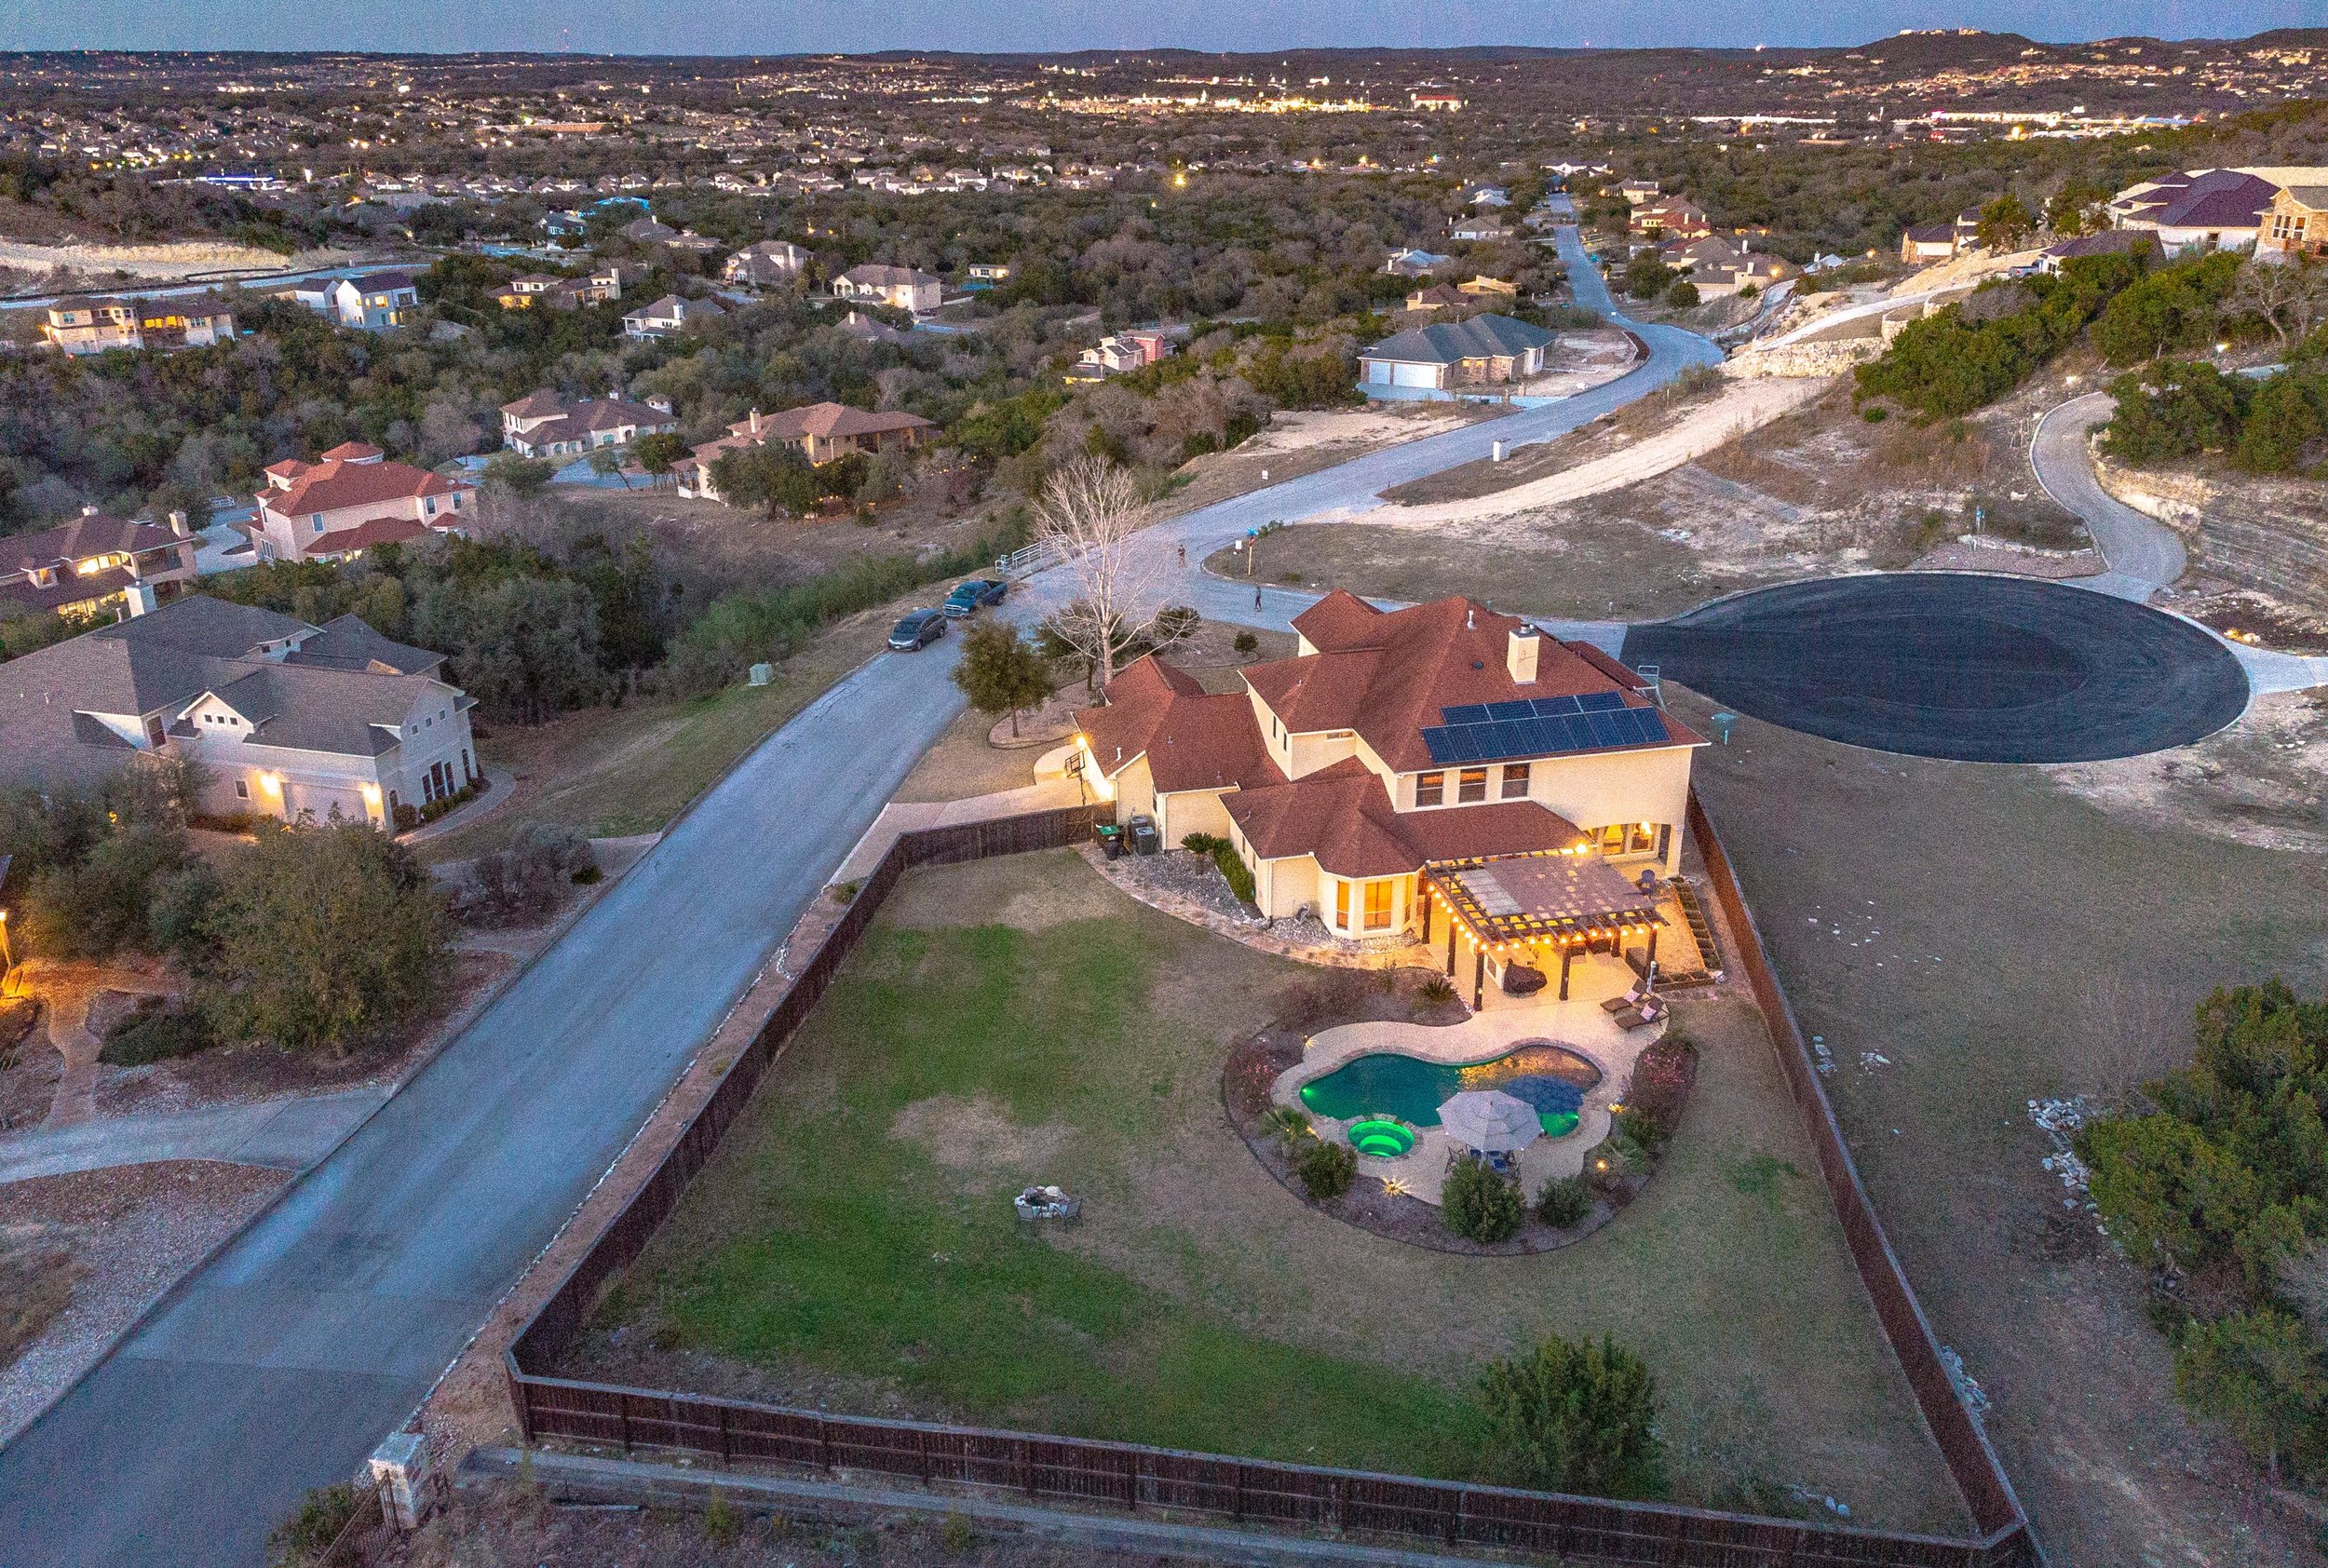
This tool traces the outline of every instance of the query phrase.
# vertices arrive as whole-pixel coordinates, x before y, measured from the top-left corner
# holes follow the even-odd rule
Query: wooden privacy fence
[[[793,1030],[805,1020],[906,869],[1065,845],[1088,834],[1096,808],[1083,806],[906,833],[881,858],[845,914],[647,1182],[528,1322],[504,1358],[513,1404],[527,1442],[548,1439],[696,1453],[732,1463],[756,1463],[1009,1491],[1035,1498],[1606,1561],[1686,1568],[2030,1568],[2043,1561],[2008,1481],[1942,1367],[1930,1331],[1861,1187],[1796,1024],[1768,965],[1729,865],[1693,792],[1689,818],[1792,1088],[1809,1126],[1823,1175],[1881,1321],[1979,1529],[1975,1538],[1958,1539],[1176,1452],[1110,1441],[839,1415],[670,1392],[587,1383],[550,1376],[609,1277],[632,1263],[705,1164]]]

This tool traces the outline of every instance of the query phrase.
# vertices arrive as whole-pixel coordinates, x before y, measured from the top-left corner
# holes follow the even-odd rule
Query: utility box
[[[426,1443],[422,1433],[400,1431],[390,1435],[378,1445],[369,1461],[370,1474],[385,1521],[399,1533],[416,1530],[428,1514],[431,1496],[428,1485]]]

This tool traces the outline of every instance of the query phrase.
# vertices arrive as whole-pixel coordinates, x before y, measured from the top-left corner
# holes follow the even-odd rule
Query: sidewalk
[[[392,1092],[388,1085],[376,1085],[323,1095],[241,1104],[219,1105],[164,1115],[121,1116],[37,1129],[0,1140],[0,1184],[115,1166],[185,1160],[202,1160],[296,1171],[318,1160]]]

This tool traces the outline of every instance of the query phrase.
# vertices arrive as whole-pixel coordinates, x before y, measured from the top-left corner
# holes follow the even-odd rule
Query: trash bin
[[[1096,823],[1093,830],[1095,838],[1107,858],[1111,861],[1119,858],[1123,851],[1123,831],[1118,825],[1111,823]]]

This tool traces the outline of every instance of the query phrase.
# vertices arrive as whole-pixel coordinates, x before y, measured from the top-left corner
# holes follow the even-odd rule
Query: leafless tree
[[[2328,317],[2328,264],[2294,253],[2278,262],[2255,260],[2242,266],[2228,302],[2234,309],[2257,316],[2271,327],[2281,344],[2307,339],[2316,325]]]
[[[1037,542],[1048,545],[1075,581],[1071,602],[1053,616],[1051,626],[1058,635],[1089,662],[1103,689],[1112,679],[1119,654],[1149,632],[1159,551],[1141,548],[1136,541],[1147,517],[1130,473],[1098,457],[1082,455],[1052,473],[1034,507]]]

